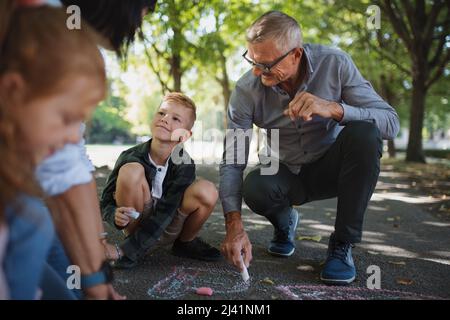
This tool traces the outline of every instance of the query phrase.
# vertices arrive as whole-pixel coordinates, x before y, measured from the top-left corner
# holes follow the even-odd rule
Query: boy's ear
[[[4,99],[8,101],[7,105],[11,105],[15,107],[21,104],[25,97],[25,92],[26,86],[25,82],[23,78],[19,73],[15,72],[8,72],[0,76],[0,96]]]

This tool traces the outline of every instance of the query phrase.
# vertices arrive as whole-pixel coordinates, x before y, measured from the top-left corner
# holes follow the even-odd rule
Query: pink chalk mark
[[[207,287],[201,287],[196,289],[196,294],[200,295],[211,296],[212,296],[213,292],[213,290],[211,288]]]

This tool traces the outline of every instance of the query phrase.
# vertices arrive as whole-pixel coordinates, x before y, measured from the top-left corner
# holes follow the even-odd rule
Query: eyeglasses
[[[297,48],[293,48],[286,53],[280,57],[276,59],[276,60],[269,64],[258,63],[253,61],[247,57],[248,50],[246,50],[242,56],[249,64],[261,70],[265,73],[270,73],[271,69],[277,65],[279,63],[292,52]]]

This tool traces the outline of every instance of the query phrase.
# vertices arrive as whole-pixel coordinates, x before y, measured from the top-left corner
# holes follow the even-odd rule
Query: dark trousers
[[[279,172],[274,175],[261,175],[259,167],[249,173],[245,179],[243,189],[243,198],[246,203],[254,212],[267,218],[276,227],[284,228],[281,224],[286,221],[289,208],[294,205],[301,205],[313,201],[337,197],[338,201],[335,225],[335,236],[337,240],[354,243],[361,242],[364,215],[369,201],[373,193],[380,171],[380,159],[382,155],[382,140],[379,130],[374,124],[363,121],[354,121],[348,123],[338,136],[336,140],[320,159],[312,163],[303,165],[299,174],[294,174],[284,165],[280,163]]]

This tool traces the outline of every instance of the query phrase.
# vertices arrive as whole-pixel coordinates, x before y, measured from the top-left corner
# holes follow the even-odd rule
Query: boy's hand
[[[171,134],[171,141],[175,141],[180,143],[184,142],[190,138],[192,134],[192,132],[183,128],[177,128],[179,129],[175,129]]]
[[[130,221],[130,217],[126,214],[136,210],[134,208],[126,207],[120,207],[115,210],[115,224],[120,227],[124,227],[128,225]]]

